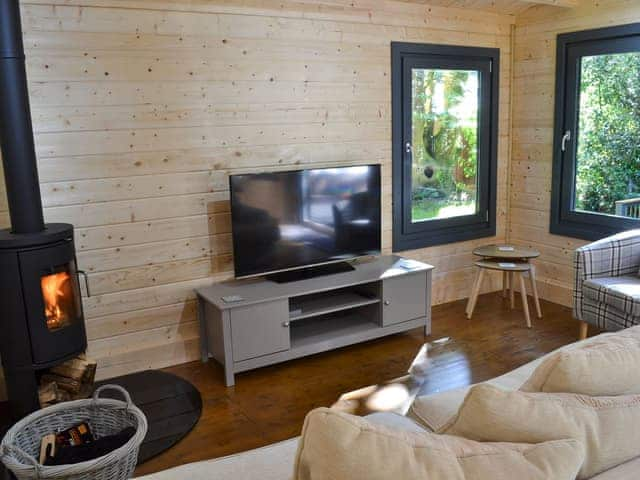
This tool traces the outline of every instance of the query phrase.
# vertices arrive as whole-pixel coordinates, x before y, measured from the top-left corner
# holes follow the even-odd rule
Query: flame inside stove
[[[41,277],[41,287],[44,300],[45,310],[45,315],[47,326],[51,331],[62,327],[69,321],[69,314],[63,306],[69,304],[69,297],[72,293],[70,281],[72,279],[67,271],[61,272]]]

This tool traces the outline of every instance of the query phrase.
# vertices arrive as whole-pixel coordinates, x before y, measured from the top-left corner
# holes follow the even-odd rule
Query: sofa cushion
[[[584,450],[581,443],[573,439],[560,440],[534,445],[508,444],[484,444],[456,437],[426,433],[404,432],[373,424],[365,419],[324,408],[312,411],[306,418],[294,468],[294,480],[366,479],[371,480],[405,479],[454,480],[505,480],[514,478],[568,480],[574,479],[584,459]]]
[[[411,406],[408,415],[432,431],[438,431],[456,414],[471,386],[471,385],[463,387],[430,394],[419,393]],[[506,390],[515,390],[521,387],[531,375],[538,365],[542,363],[547,356],[544,356],[507,373],[486,382]]]
[[[640,316],[640,277],[636,276],[621,276],[617,277],[610,277],[592,278],[583,282],[583,293],[585,297],[599,303],[603,303],[611,306],[629,315],[636,316]]]
[[[136,477],[137,480],[207,480],[230,479],[255,480],[291,480],[294,460],[298,444],[297,437],[263,447],[227,456],[204,461],[186,464],[142,477]]]
[[[460,388],[435,393],[419,392],[409,411],[408,415],[432,431],[438,431],[456,414],[471,386],[465,386]],[[620,333],[606,333],[566,345],[518,368],[486,382],[506,390],[519,390],[531,376],[538,366],[557,353],[580,348],[595,343],[601,342],[604,337],[618,334]],[[640,335],[639,331],[625,330],[633,335]]]
[[[578,478],[585,479],[630,460],[640,455],[640,395],[609,397],[599,397],[562,393],[532,393],[517,391],[507,391],[482,383],[471,388],[456,416],[439,432],[461,436],[478,441],[536,443],[567,438],[579,439],[585,445],[586,457]]]
[[[374,412],[363,418],[365,418],[372,423],[401,431],[421,432],[425,432],[425,428],[420,424],[416,422],[409,417],[392,412]]]
[[[545,358],[520,389],[531,392],[557,392],[574,393],[597,396],[640,394],[640,325],[619,332],[600,335],[595,341],[576,345],[571,348],[563,349]]]
[[[591,478],[590,480],[634,480],[639,477],[640,467],[640,457],[636,457],[628,462],[622,464],[606,471]]]

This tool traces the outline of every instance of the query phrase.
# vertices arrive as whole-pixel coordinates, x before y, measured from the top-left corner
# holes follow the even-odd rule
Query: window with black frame
[[[498,110],[499,49],[401,43],[392,43],[393,175],[393,250],[398,251],[495,235],[496,174]]]
[[[555,130],[551,216],[550,229],[552,233],[593,240],[627,229],[640,227],[640,23],[559,35],[557,46]]]

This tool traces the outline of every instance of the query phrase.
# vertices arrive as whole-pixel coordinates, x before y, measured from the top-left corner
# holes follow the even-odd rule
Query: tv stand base
[[[415,261],[408,262],[401,257],[389,254],[366,262],[354,263],[349,271],[332,275],[325,275],[287,283],[278,283],[265,279],[224,282],[197,289],[202,362],[207,362],[211,356],[224,367],[226,386],[235,385],[235,374],[254,369],[419,328],[428,336],[431,329],[431,281],[433,266]],[[231,296],[238,297],[238,301],[227,303],[224,299]]]
[[[355,270],[355,269],[350,263],[343,261],[344,262],[339,262],[322,265],[300,269],[271,274],[266,276],[267,280],[273,281],[277,283],[288,283],[323,276],[347,272]]]

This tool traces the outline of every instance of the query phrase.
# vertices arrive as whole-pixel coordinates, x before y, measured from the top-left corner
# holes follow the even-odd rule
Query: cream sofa
[[[298,439],[294,438],[289,440],[258,449],[218,459],[186,465],[141,478],[145,480],[170,480],[188,478],[192,480],[234,479],[253,480],[287,480],[291,478]],[[470,387],[466,387],[429,395],[418,396],[406,417],[390,413],[377,413],[367,417],[371,421],[398,429],[419,431],[423,430],[431,431],[425,424],[426,419],[433,424],[443,423],[456,413]],[[520,388],[536,367],[546,357],[543,357],[487,382],[503,389],[514,390]],[[640,457],[593,477],[594,480],[630,480],[640,478]],[[592,342],[596,336],[582,342]],[[562,348],[572,348],[577,343]]]

